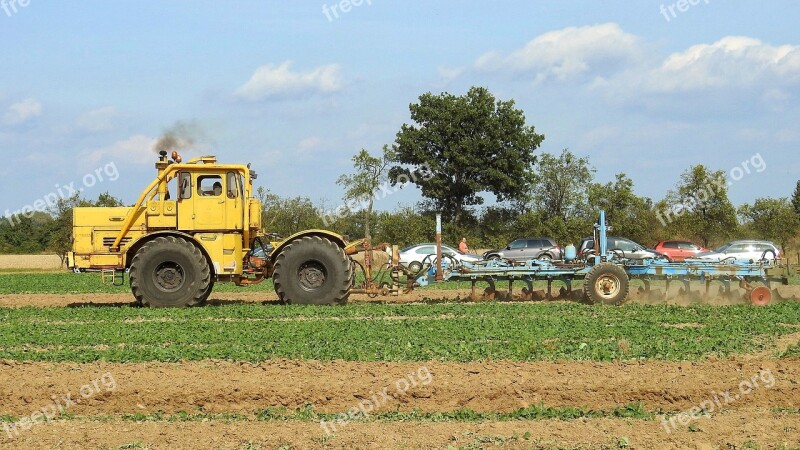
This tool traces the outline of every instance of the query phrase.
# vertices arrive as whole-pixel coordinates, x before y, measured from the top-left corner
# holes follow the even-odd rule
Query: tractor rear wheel
[[[345,304],[349,296],[353,273],[352,265],[341,247],[330,240],[320,236],[307,236],[290,242],[276,259],[273,277],[275,289],[281,301],[288,304],[320,305]]]
[[[132,292],[139,303],[144,306],[155,307],[185,307],[201,305],[207,299],[213,286],[208,262],[200,250],[193,244],[183,239],[171,235],[154,239],[143,246],[135,255],[132,262],[129,275]]]
[[[594,266],[586,276],[584,283],[584,297],[594,304],[599,304],[618,305],[624,302],[627,297],[629,289],[629,278],[623,268],[618,265],[611,263],[605,262]]]

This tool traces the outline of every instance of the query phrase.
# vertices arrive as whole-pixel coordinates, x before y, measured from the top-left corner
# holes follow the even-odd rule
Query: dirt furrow
[[[300,408],[310,403],[320,412],[338,413],[357,406],[361,401],[378,398],[382,392],[391,396],[380,402],[382,411],[408,411],[416,408],[428,412],[452,411],[467,407],[476,411],[507,412],[533,405],[568,406],[607,411],[629,403],[642,402],[648,410],[682,411],[708,401],[716,401],[727,410],[749,407],[795,407],[800,404],[800,359],[738,359],[692,363],[649,362],[628,364],[587,362],[520,362],[444,363],[328,362],[277,360],[257,364],[210,361],[174,363],[113,364],[109,363],[65,364],[0,362],[0,415],[26,415],[50,402],[51,397],[69,393],[76,395],[81,387],[106,374],[113,378],[115,390],[106,389],[70,409],[69,413],[81,415],[166,412],[249,413],[271,407]],[[752,387],[740,395],[740,383],[746,381]],[[729,401],[722,395],[729,391]]]
[[[732,412],[698,420],[688,427],[667,430],[659,420],[591,419],[470,423],[356,422],[341,426],[329,436],[318,423],[302,422],[192,422],[176,423],[154,422],[85,422],[78,420],[46,423],[20,433],[12,439],[4,433],[0,434],[0,444],[5,448],[133,448],[168,449],[221,448],[235,449],[276,448],[287,446],[291,448],[413,448],[417,449],[454,448],[617,448],[662,449],[765,448],[790,448],[800,443],[800,420],[797,416],[778,418],[768,411],[756,409]],[[745,443],[756,444],[763,447],[742,447]]]

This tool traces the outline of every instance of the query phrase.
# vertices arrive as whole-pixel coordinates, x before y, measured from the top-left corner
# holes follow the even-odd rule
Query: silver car
[[[540,237],[538,238],[522,238],[516,239],[510,243],[503,249],[497,249],[488,251],[483,254],[483,259],[487,260],[496,259],[505,259],[515,261],[524,261],[536,259],[545,260],[561,260],[563,256],[561,248],[554,239],[547,237]]]
[[[779,249],[773,242],[758,240],[739,240],[730,242],[712,251],[697,254],[696,259],[719,261],[725,260],[748,261],[771,260],[780,259],[781,254]]]
[[[399,253],[399,262],[415,272],[422,269],[423,263],[427,264],[434,263],[436,256],[436,246],[432,243],[425,243],[412,246],[402,249]],[[462,253],[452,247],[443,244],[441,248],[443,256],[452,258],[459,262],[468,262],[473,263],[481,260],[478,256]]]
[[[647,248],[629,239],[621,237],[611,236],[607,238],[607,251],[616,253],[625,258],[633,260],[640,260],[661,258],[663,255],[655,250]],[[594,249],[595,245],[593,237],[587,237],[582,240],[578,250],[580,255],[586,256],[594,253]]]

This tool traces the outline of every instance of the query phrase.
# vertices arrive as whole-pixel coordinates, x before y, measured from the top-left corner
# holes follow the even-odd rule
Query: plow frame
[[[690,290],[690,282],[703,282],[706,296],[711,295],[711,282],[722,282],[722,294],[731,295],[733,283],[745,291],[745,297],[755,304],[767,304],[773,295],[766,296],[763,289],[772,289],[774,283],[787,285],[789,276],[799,273],[800,265],[791,265],[778,260],[745,261],[729,260],[721,261],[687,260],[683,262],[671,262],[665,259],[634,260],[607,248],[607,231],[604,211],[600,211],[600,216],[595,228],[596,247],[594,252],[583,259],[574,261],[529,260],[521,263],[508,260],[492,260],[473,263],[442,260],[442,274],[437,274],[437,264],[426,265],[413,284],[407,285],[407,291],[416,286],[426,286],[438,280],[471,282],[471,299],[514,299],[513,282],[522,282],[526,284],[520,296],[520,300],[553,300],[553,284],[557,282],[564,284],[557,297],[579,299],[579,293],[573,292],[573,281],[586,279],[595,267],[610,263],[624,269],[626,288],[631,279],[644,281],[645,288],[639,290],[639,294],[649,294],[651,281],[662,281],[666,282],[665,299],[669,292],[670,285],[674,282],[683,284],[682,292],[686,294],[699,292]],[[547,291],[534,291],[534,284],[537,280],[547,282]],[[508,282],[507,293],[501,297],[496,285]],[[476,282],[486,282],[488,286],[481,295],[477,290]]]

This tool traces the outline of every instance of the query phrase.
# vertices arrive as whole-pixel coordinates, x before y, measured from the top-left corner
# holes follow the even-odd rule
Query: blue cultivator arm
[[[757,305],[769,304],[774,297],[782,298],[773,284],[788,284],[788,278],[797,268],[770,259],[754,262],[727,261],[721,262],[693,260],[673,264],[664,258],[638,260],[627,258],[618,252],[610,252],[607,247],[607,228],[603,210],[594,231],[596,247],[593,255],[573,261],[531,260],[521,263],[504,260],[494,260],[469,263],[446,259],[442,261],[444,280],[472,282],[472,299],[480,297],[491,299],[500,298],[526,300],[565,298],[570,299],[583,299],[592,303],[621,304],[630,297],[630,279],[642,280],[642,286],[632,295],[652,299],[666,299],[676,295],[699,300],[711,300],[719,297],[734,300],[738,297]],[[435,264],[415,280],[418,285],[428,285],[436,278]],[[652,281],[664,281],[664,292],[650,289]],[[479,295],[476,291],[476,285],[479,281],[488,283],[488,287]],[[513,292],[514,281],[526,284],[518,295]],[[583,290],[572,291],[575,280],[583,280]],[[498,283],[508,282],[508,290],[501,294],[497,288]],[[546,282],[546,290],[534,290],[534,282]],[[690,282],[702,282],[702,287],[697,290],[690,289]],[[554,282],[562,285],[557,293],[552,292]],[[677,292],[671,288],[674,282],[681,284]],[[712,282],[718,282],[717,290],[712,289]]]

